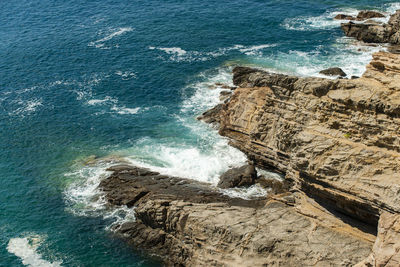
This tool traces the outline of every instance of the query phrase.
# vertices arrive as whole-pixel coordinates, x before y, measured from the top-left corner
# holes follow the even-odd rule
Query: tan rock
[[[396,214],[392,214],[385,212],[381,216],[379,222],[378,235],[375,242],[371,255],[366,259],[355,266],[356,267],[379,266],[392,267],[396,267],[400,266],[400,215]]]
[[[381,52],[374,54],[373,61],[362,78],[354,80],[330,80],[318,78],[301,78],[263,72],[237,69],[234,76],[237,85],[249,87],[236,89],[231,99],[222,109],[220,116],[220,134],[232,138],[232,144],[243,151],[261,167],[274,169],[287,174],[285,179],[292,180],[297,188],[349,215],[376,225],[381,211],[400,212],[400,82],[400,55]],[[374,62],[381,62],[385,68],[376,69]]]
[[[210,186],[195,181],[162,175],[148,170],[129,166],[119,166],[111,169],[115,172],[101,183],[101,188],[112,205],[135,205],[136,221],[124,223],[117,228],[118,233],[136,247],[161,256],[167,266],[318,266],[350,266],[359,262],[370,254],[374,236],[346,223],[301,193],[276,195],[272,198],[248,200],[229,198]]]

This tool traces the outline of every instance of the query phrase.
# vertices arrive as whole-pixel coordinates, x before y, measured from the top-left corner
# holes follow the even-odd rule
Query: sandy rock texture
[[[377,224],[381,211],[400,212],[400,117],[400,55],[382,52],[374,54],[373,60],[362,78],[351,80],[331,80],[319,78],[302,78],[277,74],[246,68],[235,68],[234,73],[234,83],[241,88],[236,89],[231,99],[220,111],[220,134],[231,138],[233,145],[243,151],[259,166],[272,169],[286,174],[286,179],[293,181],[295,187],[315,198],[320,199],[339,211],[372,224]]]
[[[136,247],[142,248],[148,253],[154,253],[162,257],[166,265],[173,266],[351,266],[367,257],[370,253],[375,236],[343,222],[334,215],[303,194],[283,194],[252,200],[229,198],[215,188],[195,181],[162,175],[146,169],[125,165],[112,168],[113,174],[101,183],[101,187],[111,205],[120,205],[135,206],[137,221],[125,223],[117,227],[118,233]]]

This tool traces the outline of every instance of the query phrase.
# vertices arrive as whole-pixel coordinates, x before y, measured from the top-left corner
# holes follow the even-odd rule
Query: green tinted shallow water
[[[0,266],[160,266],[159,262],[142,256],[113,236],[109,228],[115,220],[132,215],[123,210],[115,211],[106,210],[94,191],[107,163],[84,165],[92,157],[122,157],[134,163],[148,166],[166,173],[216,183],[219,174],[229,167],[241,164],[245,159],[241,153],[230,147],[211,129],[195,120],[195,116],[217,103],[220,89],[212,90],[208,87],[216,82],[231,83],[230,69],[232,65],[243,64],[261,67],[274,71],[305,75],[315,75],[325,67],[340,66],[350,75],[360,75],[374,48],[361,47],[342,37],[338,22],[329,19],[335,14],[342,11],[353,13],[367,7],[392,13],[400,4],[391,1],[218,1],[91,1],[84,3],[76,1],[26,1],[2,2],[0,8]],[[261,193],[255,189],[247,194]]]

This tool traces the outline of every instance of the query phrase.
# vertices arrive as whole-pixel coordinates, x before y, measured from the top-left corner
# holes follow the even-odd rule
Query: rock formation
[[[172,266],[341,266],[349,266],[362,260],[370,254],[374,236],[345,223],[301,193],[290,195],[284,194],[262,199],[248,200],[230,198],[208,185],[191,180],[161,175],[146,169],[123,165],[108,169],[114,173],[100,185],[111,205],[135,206],[136,221],[123,223],[116,228],[117,232],[131,244],[148,252],[161,256],[165,263]]]
[[[363,77],[355,80],[331,80],[319,78],[302,78],[244,68],[234,68],[234,81],[240,88],[236,89],[230,101],[221,108],[220,119],[220,133],[232,139],[232,145],[243,151],[260,167],[273,169],[286,174],[286,179],[293,181],[296,188],[335,207],[339,211],[376,225],[381,211],[400,212],[399,178],[400,164],[400,76],[400,55],[381,52],[375,54]]]
[[[324,75],[331,76],[337,76],[344,77],[348,75],[342,70],[343,69],[336,67],[332,67],[334,68],[330,68],[320,71],[319,73]]]
[[[363,10],[365,11],[360,11],[356,17],[350,15],[344,14],[339,14],[334,17],[335,20],[352,20],[363,21],[368,19],[379,18],[383,18],[386,16],[381,13],[375,11],[369,10]]]
[[[355,20],[355,17],[354,17],[350,15],[343,14],[339,14],[335,16],[334,19],[337,20]]]
[[[359,12],[356,18],[356,20],[360,20],[360,21],[373,18],[381,18],[385,17],[384,15],[378,12],[370,10],[364,10]]]
[[[228,197],[225,190],[188,179],[166,176],[150,170],[127,165],[120,165],[110,168],[111,176],[101,182],[100,187],[110,205],[135,208],[137,220],[116,226],[116,232],[136,247],[161,256],[167,265],[184,266],[400,266],[400,54],[377,52],[361,78],[343,79],[306,78],[271,73],[253,68],[237,67],[233,70],[234,91],[220,104],[198,118],[219,127],[220,134],[229,138],[231,144],[245,153],[251,162],[259,167],[281,173],[285,179],[283,183],[266,177],[258,177],[247,167],[229,171],[221,176],[220,187],[251,185],[254,180],[270,191],[266,197],[249,200]],[[400,10],[385,24],[342,24],[345,33],[360,40],[399,43]]]
[[[254,166],[252,165],[247,165],[237,168],[233,168],[229,170],[220,176],[220,180],[218,184],[219,189],[220,188],[230,188],[246,186],[250,186],[254,184],[257,177],[257,172]]]
[[[352,22],[344,23],[341,26],[346,36],[355,38],[358,40],[363,41],[369,43],[383,43],[400,44],[400,9],[394,14],[390,16],[389,22],[384,24],[370,23],[356,23],[358,24]]]

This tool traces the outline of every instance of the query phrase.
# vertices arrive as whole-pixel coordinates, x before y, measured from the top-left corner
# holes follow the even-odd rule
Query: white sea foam
[[[115,74],[122,77],[123,80],[130,80],[128,79],[136,78],[136,73],[129,71],[116,71]]]
[[[259,54],[260,50],[261,50],[268,48],[277,46],[274,44],[264,44],[262,45],[258,45],[252,46],[241,48],[239,48],[239,51],[247,55],[255,55]]]
[[[7,248],[8,252],[13,254],[20,258],[25,266],[36,267],[58,267],[62,265],[62,261],[55,261],[51,262],[43,259],[42,255],[38,252],[38,248],[41,246],[44,241],[42,236],[36,235],[30,235],[25,237],[21,237],[11,238],[8,243]]]
[[[118,101],[118,100],[109,96],[107,96],[103,99],[92,99],[87,102],[90,105],[95,105],[104,104],[109,102],[113,103],[117,103]]]
[[[398,2],[394,3],[386,4],[383,9],[384,9],[384,11],[390,14],[392,14],[396,12],[396,11],[400,9],[400,2]]]
[[[371,61],[373,53],[386,49],[383,45],[371,46],[365,45],[348,37],[343,37],[336,40],[336,42],[331,49],[334,50],[326,54],[323,47],[318,47],[313,51],[308,52],[293,50],[286,53],[284,52],[278,52],[272,56],[263,58],[258,61],[260,64],[270,71],[297,75],[302,76],[311,76],[329,78],[333,79],[337,77],[328,77],[318,73],[322,70],[331,67],[339,67],[343,69],[348,76],[360,76],[365,72],[367,64]]]
[[[285,29],[291,30],[304,31],[310,31],[315,30],[328,29],[338,27],[343,23],[343,20],[335,20],[333,19],[336,15],[341,14],[346,14],[354,16],[358,15],[358,10],[354,9],[342,9],[338,10],[332,11],[327,11],[321,15],[317,16],[302,16],[294,18],[289,18],[285,19],[282,25]]]
[[[117,112],[118,114],[125,115],[132,115],[137,114],[140,110],[140,108],[139,107],[135,108],[127,108],[123,106],[124,107],[114,106],[110,108],[112,109],[110,110]]]
[[[110,157],[108,158],[86,162],[85,166],[78,164],[75,166],[75,170],[65,174],[66,179],[71,179],[73,182],[68,186],[64,192],[64,196],[67,203],[67,210],[72,213],[78,216],[102,217],[111,221],[111,222],[106,228],[106,230],[115,230],[115,226],[119,225],[127,221],[135,221],[135,216],[134,209],[123,206],[116,208],[112,208],[108,206],[103,193],[99,188],[100,182],[111,174],[111,172],[106,171],[107,168],[118,163],[125,162],[120,157]]]
[[[353,16],[357,16],[359,10],[352,8],[343,8],[341,9],[329,10],[321,15],[317,16],[302,16],[293,18],[289,18],[285,19],[281,26],[289,30],[306,31],[329,29],[339,27],[345,20],[337,20],[333,19],[336,15],[341,14],[345,14]],[[387,22],[391,14],[400,8],[400,3],[392,3],[390,4],[384,4],[386,5],[376,7],[376,10],[385,13],[383,14],[387,16],[384,18],[374,18],[371,19],[380,22]],[[362,21],[352,21],[355,23],[362,23]]]
[[[265,197],[268,193],[268,190],[267,190],[256,184],[251,186],[247,188],[240,188],[222,189],[218,190],[223,194],[226,195],[232,198],[240,198],[249,200],[250,199]]]
[[[134,148],[126,150],[126,154],[132,154],[126,158],[135,165],[146,167],[163,174],[193,179],[204,182],[208,182],[215,185],[218,183],[219,175],[231,167],[237,167],[245,163],[246,158],[243,154],[234,148],[228,145],[228,141],[222,138],[219,140],[215,140],[208,149],[202,149],[200,146],[180,144],[164,144],[152,139],[143,139],[136,143]],[[209,135],[215,135],[211,133]]]
[[[93,46],[97,48],[108,49],[109,49],[109,47],[105,47],[105,43],[113,38],[134,30],[130,27],[120,27],[122,28],[114,29],[115,30],[104,37],[98,40],[91,42],[87,45],[92,46]]]
[[[42,102],[43,101],[42,99],[34,98],[33,99],[27,100],[19,100],[15,102],[20,106],[20,107],[9,113],[10,116],[19,116],[23,117],[26,115],[28,115],[34,113],[39,107],[43,105]]]
[[[230,47],[220,48],[214,51],[206,51],[202,52],[198,51],[186,51],[181,48],[177,47],[172,47],[168,48],[164,47],[156,47],[150,46],[149,49],[152,50],[159,50],[164,52],[169,55],[168,60],[179,62],[204,61],[210,60],[224,55],[231,51],[238,51],[244,54],[249,55],[262,55],[262,50],[275,46],[277,44],[263,44],[261,45],[253,45],[249,46],[239,45],[235,45]]]

